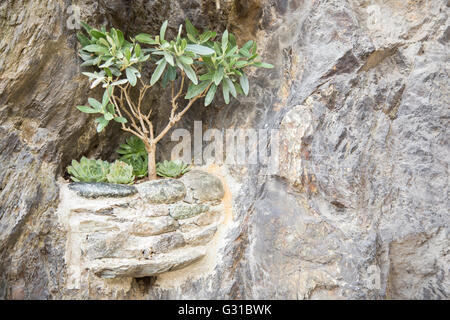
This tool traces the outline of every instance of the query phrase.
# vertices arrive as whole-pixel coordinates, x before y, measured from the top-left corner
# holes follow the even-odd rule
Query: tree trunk
[[[157,178],[156,171],[156,145],[151,145],[149,149],[147,150],[148,154],[148,176],[149,180],[154,180]]]

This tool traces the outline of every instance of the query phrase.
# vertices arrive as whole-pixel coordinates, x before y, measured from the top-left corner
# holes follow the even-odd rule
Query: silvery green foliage
[[[109,168],[109,172],[106,177],[107,177],[107,181],[110,183],[123,184],[130,184],[134,183],[135,177],[133,174],[133,167],[130,165],[122,161],[118,160],[115,161],[115,162],[111,164]]]
[[[82,157],[79,163],[75,160],[73,160],[70,166],[68,166],[67,170],[70,175],[72,180],[76,182],[106,182],[110,164],[106,161],[91,159],[87,159],[86,157]]]
[[[165,160],[165,161],[161,163],[157,163],[156,167],[156,171],[159,176],[163,177],[176,178],[181,176],[190,170],[190,169],[187,164],[186,164],[182,161],[169,161]]]
[[[101,84],[105,89],[102,102],[89,98],[89,106],[77,106],[79,110],[85,113],[96,113],[102,115],[96,119],[98,132],[102,131],[112,120],[121,123],[126,123],[127,119],[117,114],[111,99],[115,86],[136,86],[144,63],[152,64],[154,70],[150,79],[150,86],[154,85],[161,79],[163,86],[178,78],[183,72],[189,80],[189,86],[185,98],[190,99],[203,95],[205,96],[205,107],[212,103],[217,90],[221,86],[224,99],[228,105],[231,95],[236,98],[238,93],[249,94],[249,81],[244,71],[245,67],[255,67],[272,68],[272,65],[258,61],[257,47],[255,42],[249,40],[241,49],[236,43],[236,38],[226,30],[220,38],[216,40],[217,32],[207,30],[201,34],[190,22],[186,19],[186,37],[183,37],[183,25],[179,27],[177,37],[171,40],[166,40],[167,20],[162,25],[159,33],[156,37],[143,33],[127,41],[121,31],[113,28],[108,32],[104,27],[100,30],[91,27],[85,23],[81,23],[88,35],[78,32],[78,39],[81,45],[80,56],[83,61],[82,66],[94,67],[94,72],[82,72],[91,80],[91,89]],[[141,44],[148,47],[142,49]]]
[[[82,48],[79,54],[83,61],[82,66],[91,66],[95,68],[95,72],[83,72],[84,75],[88,76],[91,82],[91,90],[100,84],[105,88],[102,103],[92,98],[88,99],[90,106],[79,106],[76,108],[85,113],[96,113],[102,115],[96,119],[97,124],[97,131],[100,132],[108,125],[111,120],[121,123],[127,123],[126,119],[116,114],[115,110],[110,98],[113,91],[113,86],[129,83],[134,87],[141,74],[135,65],[146,61],[150,58],[150,54],[144,54],[149,50],[141,50],[140,44],[133,42],[128,42],[124,37],[122,31],[112,28],[109,32],[104,28],[100,30],[91,27],[84,23],[82,25],[88,34],[87,36],[80,32],[77,36]]]
[[[214,40],[217,36],[216,32],[207,30],[201,34],[187,18],[186,23],[187,38],[182,37],[183,26],[181,24],[176,39],[169,41],[164,40],[167,25],[167,21],[162,25],[159,36],[153,37],[147,34],[141,34],[136,37],[137,41],[154,46],[151,50],[152,54],[162,57],[157,61],[157,66],[150,81],[152,85],[162,77],[164,87],[170,81],[174,81],[180,71],[184,71],[191,82],[185,98],[191,99],[207,91],[204,103],[206,107],[213,101],[218,87],[221,86],[225,102],[228,104],[230,100],[230,94],[236,98],[238,93],[249,94],[249,81],[243,69],[250,66],[268,68],[274,68],[269,64],[258,61],[257,46],[254,41],[249,41],[241,48],[237,45],[235,36],[226,30],[219,40]]]

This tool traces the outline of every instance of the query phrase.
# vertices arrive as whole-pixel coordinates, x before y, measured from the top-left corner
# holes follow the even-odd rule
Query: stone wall
[[[64,259],[67,267],[67,279],[64,291],[73,298],[89,298],[109,296],[117,298],[127,296],[137,298],[145,297],[145,291],[131,291],[134,282],[142,278],[154,277],[152,281],[157,281],[156,276],[166,273],[169,279],[174,270],[182,270],[186,278],[204,276],[211,271],[218,257],[217,243],[222,242],[223,235],[227,227],[226,218],[231,212],[222,201],[226,190],[219,178],[204,171],[192,170],[179,179],[167,179],[141,183],[135,186],[126,186],[102,183],[70,183],[60,180],[60,201],[57,213],[60,222],[67,234]],[[181,285],[183,281],[179,279],[174,284]]]

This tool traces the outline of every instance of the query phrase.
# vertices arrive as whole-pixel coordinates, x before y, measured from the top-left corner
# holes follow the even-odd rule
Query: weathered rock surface
[[[87,298],[173,298],[349,299],[448,299],[450,295],[449,259],[448,170],[450,159],[448,144],[449,1],[377,0],[284,1],[264,0],[220,1],[219,11],[213,1],[189,0],[74,2],[81,6],[83,19],[98,24],[107,21],[134,34],[141,31],[155,33],[161,21],[171,18],[168,32],[174,33],[187,15],[196,25],[223,29],[227,26],[243,40],[257,39],[263,58],[277,68],[251,72],[251,94],[226,105],[219,100],[207,110],[199,103],[188,112],[180,126],[191,130],[193,120],[203,120],[204,126],[219,128],[281,128],[280,173],[267,175],[264,166],[229,167],[228,180],[235,180],[240,187],[232,190],[233,214],[213,263],[191,279],[160,274],[154,285],[143,288],[131,279],[113,285],[90,274],[81,279],[97,290],[85,288],[66,290],[75,272],[65,264],[67,234],[56,214],[59,190],[56,180],[70,160],[84,155],[108,159],[118,143],[118,125],[99,136],[88,118],[72,107],[85,102],[88,90],[86,79],[79,73],[74,30],[67,28],[68,12],[60,1],[19,1],[5,0],[0,6],[0,298],[12,299]],[[167,95],[156,93],[148,103],[161,106],[156,116],[159,128],[168,114]],[[167,137],[158,148],[168,158],[173,145]],[[102,228],[102,224],[86,223],[85,228]],[[105,210],[113,215],[115,208]]]
[[[137,185],[137,188],[141,197],[150,203],[158,204],[163,203],[174,203],[184,198],[186,194],[186,190],[185,186],[181,181],[173,179],[166,179],[162,180],[158,180],[145,182]]]
[[[76,290],[78,295],[84,295],[84,286],[99,285],[105,289],[114,290],[109,283],[98,279],[93,279],[92,274],[105,279],[150,277],[185,268],[199,261],[208,254],[209,261],[215,253],[214,246],[209,245],[218,231],[218,225],[224,216],[224,205],[214,206],[214,218],[203,218],[202,223],[197,224],[193,218],[193,223],[188,230],[181,227],[177,220],[180,216],[174,218],[169,215],[172,209],[185,205],[181,202],[172,204],[172,197],[165,198],[166,203],[153,205],[148,205],[148,199],[132,196],[126,197],[120,196],[82,198],[69,184],[61,182],[60,203],[57,209],[58,220],[67,233],[65,249],[65,261],[69,275],[65,285],[65,290]],[[209,206],[198,204],[192,205],[201,209],[198,213],[193,209],[180,212],[184,214],[194,212],[198,214],[208,210]],[[162,189],[166,188],[167,184],[158,184]],[[185,272],[191,276],[196,273]]]
[[[170,216],[175,219],[179,220],[184,219],[191,218],[200,214],[207,211],[210,208],[206,205],[202,204],[179,204],[170,209]]]
[[[164,216],[166,217],[161,217],[153,219],[143,218],[139,218],[133,222],[132,230],[132,234],[140,236],[148,236],[157,235],[168,232],[177,230],[177,224],[176,220],[175,220],[170,217]]]
[[[94,262],[89,266],[96,275],[103,278],[131,277],[135,278],[146,277],[149,275],[157,275],[165,272],[177,270],[195,262],[203,257],[206,253],[204,248],[199,247],[197,248],[179,250],[176,255],[172,254],[169,258],[161,257],[150,260],[133,260],[117,259],[103,260],[100,262]]]
[[[86,198],[111,197],[126,197],[137,193],[137,189],[133,186],[129,186],[116,184],[104,183],[95,183],[79,182],[69,184],[69,188],[74,191],[79,195]]]
[[[188,191],[188,193],[192,193],[192,198],[205,202],[205,201],[220,202],[224,195],[224,191],[222,183],[219,178],[204,171],[196,170],[192,170],[187,173],[180,179],[185,185]]]

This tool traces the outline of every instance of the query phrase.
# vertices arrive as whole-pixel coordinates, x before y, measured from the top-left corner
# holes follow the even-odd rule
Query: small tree
[[[82,66],[91,66],[95,68],[95,72],[83,72],[91,81],[91,89],[101,84],[105,90],[101,102],[93,98],[88,98],[89,106],[77,106],[84,113],[101,114],[96,120],[98,133],[102,131],[112,120],[120,123],[123,130],[137,136],[144,142],[148,157],[148,176],[150,180],[156,179],[156,145],[183,116],[197,100],[204,98],[204,105],[208,106],[214,99],[217,89],[221,86],[224,99],[228,105],[231,96],[236,97],[238,93],[249,94],[249,82],[243,68],[252,66],[256,67],[273,68],[270,64],[256,61],[258,57],[256,43],[250,40],[240,49],[233,35],[226,30],[219,41],[215,41],[217,33],[209,30],[201,33],[186,19],[187,38],[182,37],[182,25],[180,25],[177,37],[171,41],[164,39],[168,24],[166,20],[161,27],[159,36],[153,37],[147,34],[140,34],[127,41],[121,31],[113,28],[109,32],[103,27],[100,31],[82,22],[83,27],[88,34],[78,33],[78,39],[82,47],[79,53],[83,61]],[[145,105],[147,93],[160,79],[164,87],[171,83],[171,110],[167,125],[156,135],[151,118],[153,107]],[[152,67],[152,75],[149,82],[143,80],[141,75],[142,67],[146,63]],[[136,99],[130,94],[133,87],[137,87]]]

